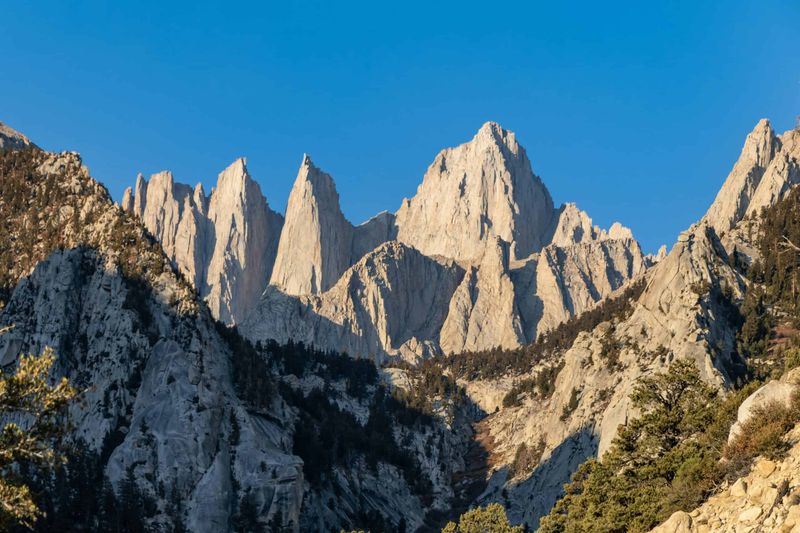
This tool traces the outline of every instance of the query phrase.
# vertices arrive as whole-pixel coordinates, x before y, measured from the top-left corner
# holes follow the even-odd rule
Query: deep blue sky
[[[261,4],[153,2],[105,3],[50,1],[4,3],[0,17],[0,118],[46,148],[79,150],[95,176],[106,184],[116,199],[137,173],[172,169],[178,181],[214,185],[218,171],[243,154],[272,207],[282,212],[304,151],[336,179],[345,214],[357,224],[380,210],[396,210],[404,196],[411,196],[438,150],[468,140],[485,120],[494,120],[515,131],[556,202],[575,201],[604,227],[617,219],[630,226],[648,251],[667,243],[705,211],[738,155],[743,139],[760,117],[769,117],[779,132],[791,128],[800,112],[800,4],[796,0],[745,2],[437,2],[286,2]]]

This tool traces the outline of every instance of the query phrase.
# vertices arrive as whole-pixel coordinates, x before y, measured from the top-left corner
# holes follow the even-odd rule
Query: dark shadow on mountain
[[[597,455],[599,440],[594,433],[592,426],[585,426],[569,436],[560,444],[524,479],[505,485],[509,474],[509,467],[502,468],[493,474],[486,490],[480,497],[479,502],[482,506],[491,502],[499,502],[505,506],[511,522],[517,524],[525,523],[531,532],[538,528],[540,519],[547,514],[563,493],[563,485],[569,482],[572,475],[583,462]]]

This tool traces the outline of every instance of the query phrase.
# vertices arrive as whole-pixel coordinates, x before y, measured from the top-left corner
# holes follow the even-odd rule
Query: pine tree
[[[22,463],[50,470],[59,464],[63,458],[53,445],[65,434],[66,427],[63,422],[66,407],[76,393],[65,378],[52,385],[47,381],[55,359],[53,351],[47,347],[41,356],[22,355],[15,373],[9,374],[0,371],[0,416],[7,420],[16,418],[25,420],[25,424],[19,425],[15,422],[6,422],[0,431],[0,529],[7,529],[18,523],[30,528],[41,515],[41,511],[34,502],[30,488],[20,480],[18,470]]]

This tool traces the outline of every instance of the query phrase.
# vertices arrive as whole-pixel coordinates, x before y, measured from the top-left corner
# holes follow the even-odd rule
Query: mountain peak
[[[488,121],[481,126],[471,143],[477,143],[479,147],[483,147],[487,144],[492,145],[496,145],[500,147],[504,147],[516,156],[518,156],[521,148],[518,143],[514,132],[504,129],[498,122]]]
[[[749,212],[757,212],[760,208],[771,204],[787,190],[789,185],[798,182],[797,176],[789,170],[794,166],[786,163],[787,159],[796,161],[800,156],[799,149],[791,147],[792,142],[783,147],[783,139],[775,134],[768,119],[761,119],[747,136],[739,157],[704,218],[718,232],[728,231]]]
[[[504,129],[496,122],[486,122],[469,142],[440,152],[429,167],[414,197],[404,202],[397,214],[398,239],[429,255],[437,255],[462,260],[478,259],[483,252],[486,240],[494,234],[511,244],[511,256],[516,259],[526,257],[543,246],[547,231],[551,228],[554,212],[552,200],[545,186],[533,172],[525,151],[518,143],[514,133]]]

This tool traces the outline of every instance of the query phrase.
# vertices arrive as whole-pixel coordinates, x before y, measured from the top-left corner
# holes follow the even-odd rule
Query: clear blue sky
[[[304,151],[336,179],[345,215],[357,224],[380,210],[396,210],[404,196],[412,196],[426,168],[441,148],[467,141],[484,121],[493,120],[516,132],[556,202],[575,201],[604,227],[617,219],[630,226],[648,251],[668,242],[704,212],[737,157],[745,136],[760,117],[769,117],[778,131],[791,128],[800,110],[800,3],[795,0],[704,2],[428,2],[296,2],[254,3],[106,2],[21,1],[4,3],[0,17],[0,120],[20,129],[45,148],[79,150],[92,171],[118,198],[137,173],[171,169],[179,181],[214,185],[218,171],[243,154],[273,208],[282,212]]]

